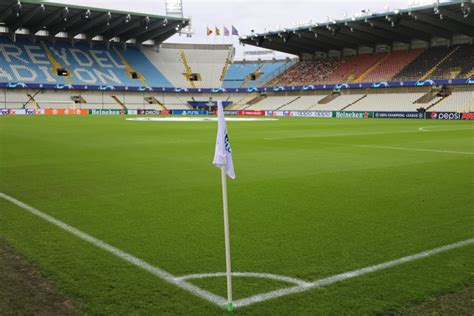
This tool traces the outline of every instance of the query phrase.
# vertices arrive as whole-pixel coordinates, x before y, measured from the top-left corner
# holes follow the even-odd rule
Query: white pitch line
[[[336,137],[353,136],[376,135],[399,134],[405,134],[418,133],[418,131],[414,131],[410,130],[410,131],[385,132],[350,133],[340,134],[321,135],[303,136],[290,136],[276,137],[272,137],[262,138],[265,140],[282,140],[289,139],[314,138]],[[418,130],[425,132],[443,132],[463,130],[474,130],[473,128],[451,128],[451,126],[430,126],[426,127],[419,127]],[[442,128],[447,127],[450,129],[432,130],[426,130],[432,128]]]
[[[467,152],[451,151],[441,150],[427,149],[415,148],[395,147],[386,146],[366,145],[351,145],[355,147],[369,148],[386,149],[399,150],[412,151],[429,152],[444,153],[451,154],[472,155],[474,155],[474,152]]]
[[[223,297],[219,296],[195,286],[173,275],[142,260],[90,235],[55,218],[6,194],[0,192],[0,197],[12,203],[34,215],[39,217],[69,233],[85,241],[114,255],[119,258],[140,268],[147,271],[161,279],[182,289],[186,290],[194,295],[221,307],[225,307],[227,302]]]
[[[126,121],[157,122],[214,122],[218,120],[216,117],[198,117],[194,118],[188,117],[142,117],[138,118],[127,118]],[[278,119],[272,118],[236,118],[228,117],[226,121],[244,122],[267,121],[278,121]]]
[[[443,246],[429,250],[383,263],[336,275],[323,279],[312,282],[305,286],[297,286],[257,295],[234,302],[234,307],[242,307],[272,299],[290,294],[299,293],[312,289],[317,288],[356,277],[375,272],[397,266],[409,262],[428,257],[451,250],[474,244],[474,238],[473,238]]]
[[[309,136],[296,136],[292,137],[290,136],[278,137],[264,138],[264,140],[284,140],[289,139],[289,140],[293,139],[310,138],[317,138],[336,137],[353,136],[374,135],[392,134],[407,133],[414,133],[412,132],[392,132],[388,133],[356,133],[336,134],[325,135]]]
[[[444,132],[450,131],[469,130],[474,130],[473,128],[452,128],[452,126],[426,126],[428,127],[423,127],[417,128],[421,131],[426,132]],[[437,130],[433,131],[432,128],[443,128],[445,129]],[[447,129],[444,128],[449,128]]]
[[[418,133],[418,131],[414,130],[409,130],[411,131],[407,131],[385,132],[375,132],[353,133],[331,134],[327,135],[321,134],[322,135],[300,136],[290,136],[276,137],[272,137],[262,138],[265,140],[284,140],[312,138],[317,138],[336,137],[355,136],[376,135],[400,134],[405,134]]]
[[[186,290],[192,294],[216,305],[222,308],[226,307],[226,299],[186,282],[187,279],[191,279],[209,277],[217,277],[225,274],[223,273],[216,273],[198,274],[183,276],[175,276],[140,259],[87,234],[53,217],[6,194],[0,192],[0,197],[37,216],[71,234],[95,246],[108,252],[125,261],[151,273],[161,279],[180,288]],[[234,308],[242,307],[288,295],[302,292],[378,271],[386,269],[419,259],[428,257],[433,255],[469,245],[474,244],[474,238],[466,240],[425,251],[412,255],[364,268],[336,275],[323,279],[312,282],[307,282],[295,278],[263,273],[254,273],[238,272],[234,273],[235,276],[260,277],[284,281],[297,284],[297,286],[269,292],[234,301]]]
[[[306,286],[311,284],[303,280],[291,277],[266,273],[242,272],[232,272],[232,276],[237,277],[243,277],[258,278],[269,279],[284,282],[295,284],[301,286]],[[207,278],[222,277],[226,276],[226,272],[220,272],[216,273],[210,273],[194,274],[182,276],[177,279],[186,280]]]

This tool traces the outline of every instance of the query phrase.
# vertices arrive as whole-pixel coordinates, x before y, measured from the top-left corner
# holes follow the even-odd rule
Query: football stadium
[[[196,26],[214,22],[185,16],[187,1],[166,0],[166,12],[159,14],[148,8],[118,9],[112,2],[76,1],[0,0],[0,315],[474,315],[474,50],[474,0],[428,1],[399,8],[368,9],[358,1],[319,2],[320,11],[350,6],[358,13],[292,24],[292,15],[311,2],[284,1],[286,20],[271,30],[272,5],[267,2],[252,12],[248,0],[229,1],[229,5],[249,4],[247,9],[234,11],[226,26],[204,26],[200,42]],[[247,30],[238,22],[245,17],[267,26],[263,31]],[[202,1],[203,10],[211,3]]]

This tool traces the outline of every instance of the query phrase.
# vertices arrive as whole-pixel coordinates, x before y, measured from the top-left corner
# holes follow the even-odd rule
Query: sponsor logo
[[[460,113],[452,112],[435,112],[430,116],[434,119],[443,120],[459,120],[461,119],[461,115]]]
[[[400,119],[421,119],[425,118],[423,113],[413,112],[375,112],[373,117],[376,118]]]
[[[141,115],[160,115],[161,113],[162,112],[158,110],[148,109],[140,109],[136,112]]]
[[[306,117],[325,118],[331,118],[332,116],[332,112],[326,111],[291,111],[289,115],[295,117]]]
[[[146,87],[140,86],[138,89],[138,91],[153,91],[153,88],[151,87]]]
[[[389,83],[387,82],[376,82],[378,83],[373,83],[372,86],[374,88],[389,87]]]
[[[54,87],[59,90],[71,89],[74,88],[70,85],[60,84],[58,84]]]
[[[362,119],[372,117],[372,116],[371,112],[335,112],[335,117],[338,118],[347,118]]]
[[[415,85],[417,86],[434,85],[435,85],[435,82],[432,80],[425,80],[421,81],[417,81]]]
[[[208,111],[200,110],[173,110],[172,109],[171,114],[176,115],[208,115],[209,113]]]
[[[239,117],[240,116],[265,116],[265,111],[260,111],[246,110],[242,110],[238,112]]]
[[[277,117],[290,116],[291,114],[291,112],[287,111],[266,111],[265,117],[266,116],[272,116]]]
[[[227,115],[234,116],[238,114],[238,111],[232,110],[224,110],[224,114]]]
[[[474,120],[474,113],[463,113],[462,116],[462,120]]]
[[[213,93],[226,92],[226,89],[224,88],[214,88],[210,91]]]
[[[9,83],[5,86],[8,88],[25,88],[28,86],[24,83]]]
[[[106,85],[108,86],[102,85],[97,88],[102,91],[108,91],[115,90],[115,87],[114,86]]]
[[[106,109],[98,109],[94,110],[90,110],[90,114],[93,115],[121,115],[126,114],[124,110]]]
[[[338,89],[349,88],[349,84],[345,83],[341,84],[337,84],[335,85],[335,89]]]

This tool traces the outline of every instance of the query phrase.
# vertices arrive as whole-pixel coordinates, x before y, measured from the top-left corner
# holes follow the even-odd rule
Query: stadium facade
[[[295,59],[260,61],[235,61],[233,45],[168,44],[163,42],[189,25],[190,20],[163,16],[156,16],[27,0],[9,0],[0,2],[0,105],[2,114],[65,114],[124,114],[203,114],[212,113],[217,100],[223,101],[229,114],[331,117],[397,117],[424,118],[429,113],[428,117],[439,118],[438,113],[465,113],[446,117],[469,118],[474,104],[474,22],[473,1],[464,0],[378,14],[367,13],[357,17],[242,37],[242,43],[293,54]]]

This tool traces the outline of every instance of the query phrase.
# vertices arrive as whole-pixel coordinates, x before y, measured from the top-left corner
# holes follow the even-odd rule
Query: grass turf
[[[453,152],[474,153],[474,125],[470,122],[399,120],[291,119],[268,122],[228,122],[238,180],[229,182],[233,271],[264,272],[296,277],[310,281],[397,258],[458,241],[474,237],[473,195],[474,183],[474,155]],[[1,177],[0,190],[98,238],[176,275],[224,271],[223,231],[219,172],[211,165],[217,123],[129,122],[123,117],[38,117],[0,117]],[[65,294],[76,299],[87,313],[170,313],[221,314],[222,310],[61,231],[0,198],[0,234],[41,268]],[[474,247],[469,246],[401,266],[326,287],[261,303],[237,310],[237,314],[282,314],[295,313],[346,314],[379,313],[473,281]],[[282,283],[242,278],[235,282],[236,299],[278,288]],[[225,297],[225,277],[193,281],[200,286]],[[411,148],[435,151],[400,150],[359,145]],[[428,133],[418,130],[430,126]]]

